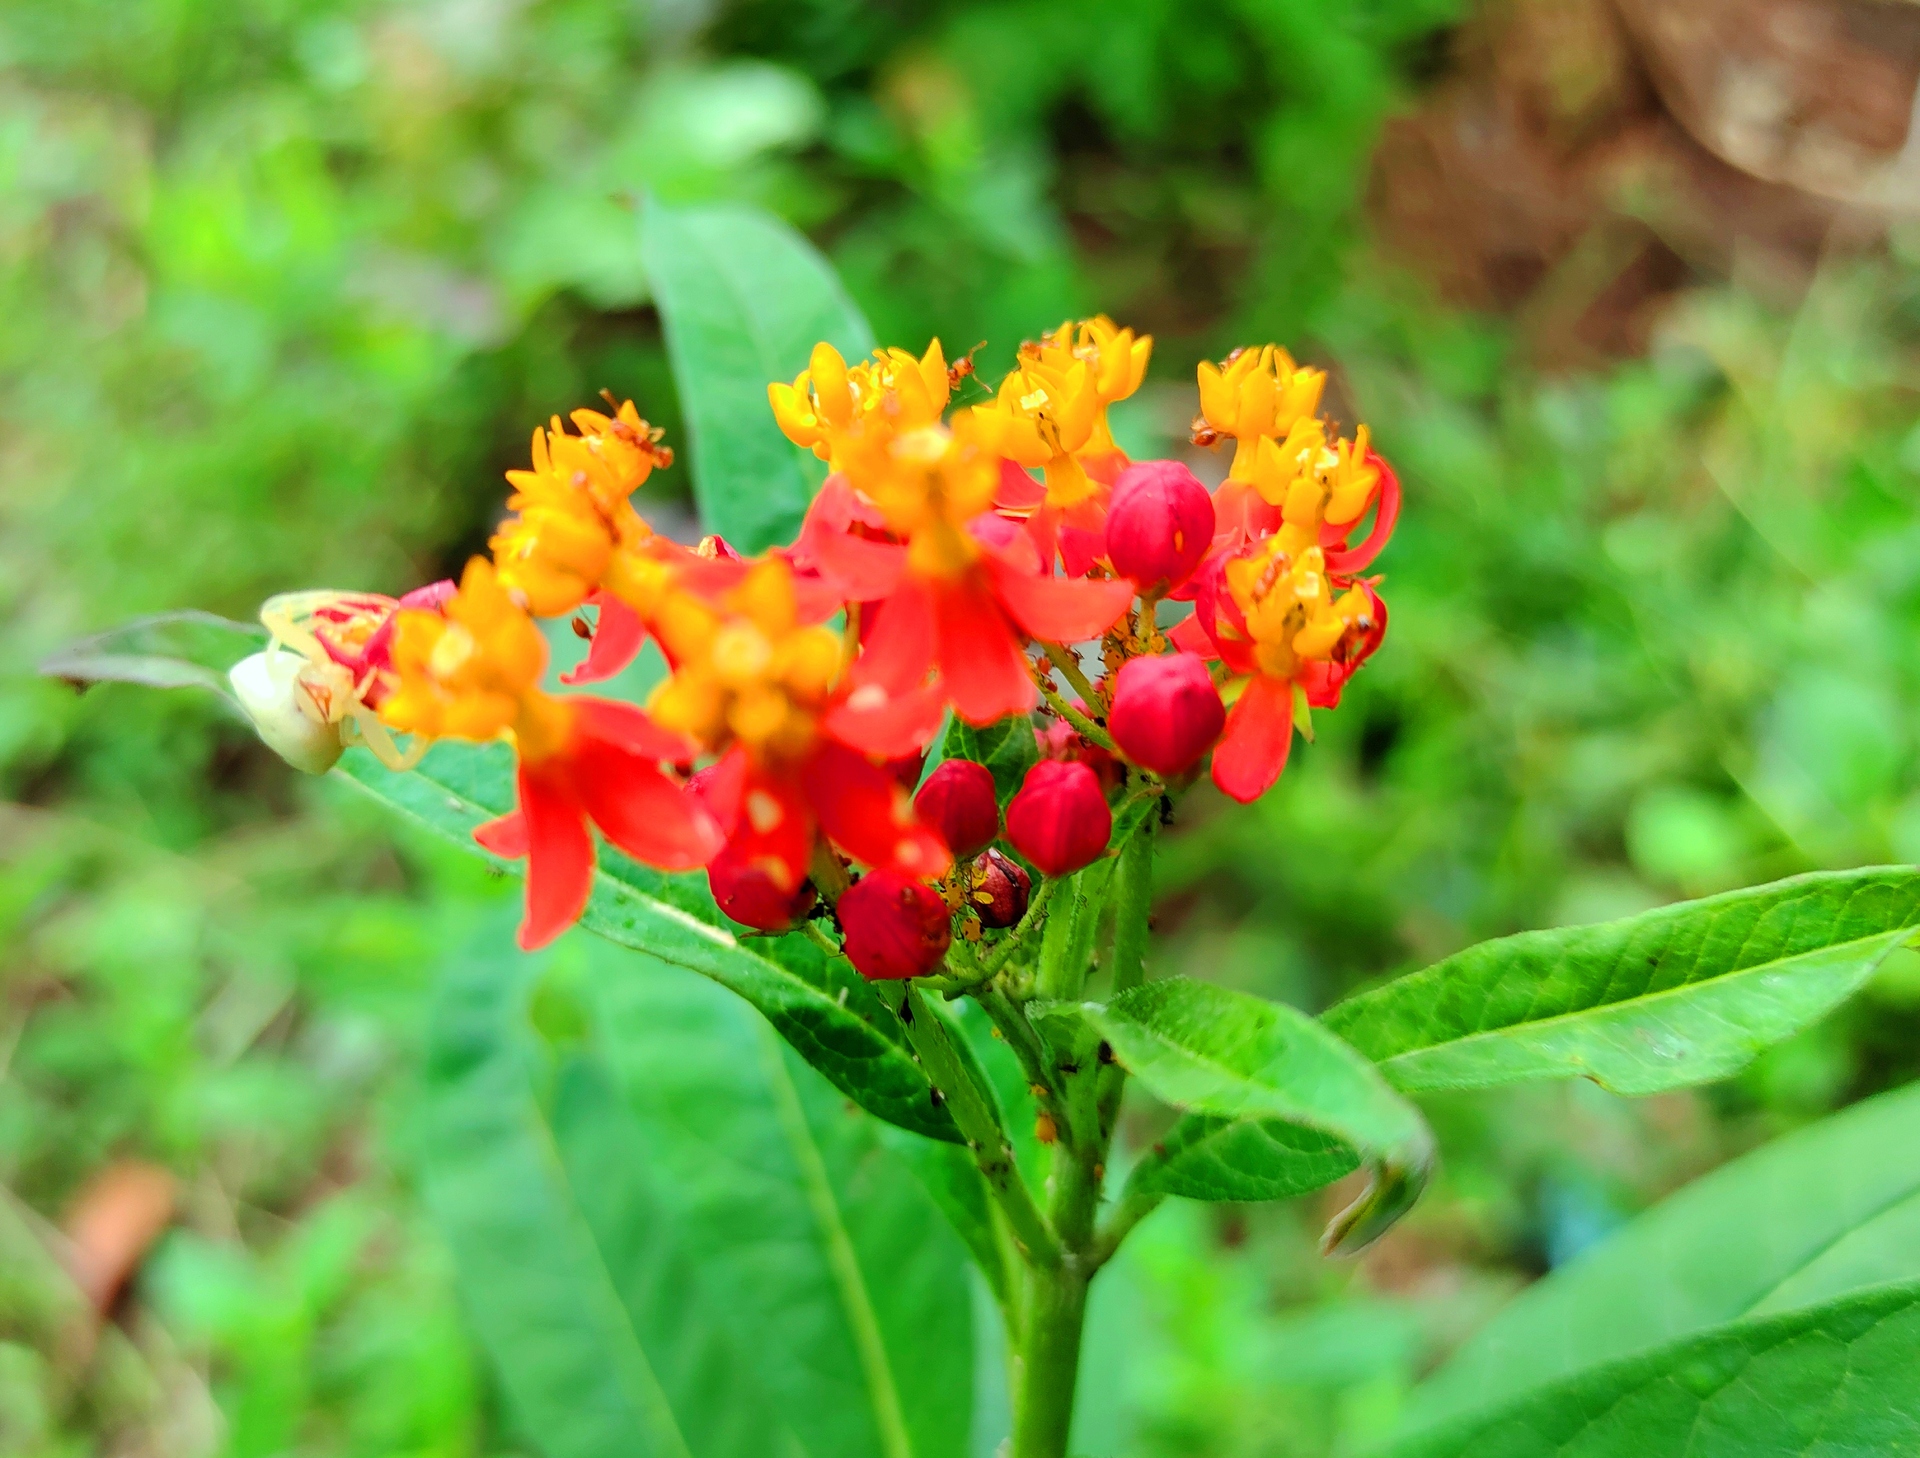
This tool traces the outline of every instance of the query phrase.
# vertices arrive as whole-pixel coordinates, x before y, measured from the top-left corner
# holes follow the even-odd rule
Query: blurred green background
[[[408,1171],[423,1004],[446,932],[514,892],[329,782],[303,781],[199,698],[109,686],[82,697],[32,671],[55,645],[138,613],[193,605],[244,618],[272,591],[322,585],[396,590],[451,571],[484,539],[533,423],[611,388],[675,431],[677,407],[635,252],[637,195],[760,201],[818,240],[886,341],[970,346],[991,379],[1023,337],[1097,309],[1156,336],[1152,381],[1116,423],[1135,455],[1184,451],[1196,360],[1271,338],[1332,369],[1334,414],[1366,421],[1407,482],[1407,514],[1387,556],[1388,644],[1263,804],[1191,797],[1162,864],[1157,960],[1310,1007],[1491,934],[1603,917],[1809,868],[1920,858],[1912,709],[1920,702],[1920,246],[1902,149],[1920,55],[1914,7],[1716,0],[1678,37],[1627,0],[1257,0],[898,4],[834,0],[13,0],[0,21],[0,1171],[0,1450],[10,1454],[529,1455],[475,1353]],[[1729,1154],[1915,1071],[1920,958],[1902,953],[1860,1000],[1723,1087],[1629,1104],[1583,1085],[1430,1101],[1448,1162],[1428,1201],[1362,1261],[1329,1266],[1312,1253],[1324,1208],[1169,1208],[1116,1277],[1144,1341],[1093,1393],[1115,1452],[1228,1458],[1349,1452],[1386,1426],[1408,1386],[1505,1295]],[[61,1250],[82,1193],[131,1160],[172,1171],[171,1218],[98,1346],[76,1348]],[[1778,105],[1728,118],[1700,48],[1771,81]],[[685,470],[655,476],[653,514],[686,526]]]

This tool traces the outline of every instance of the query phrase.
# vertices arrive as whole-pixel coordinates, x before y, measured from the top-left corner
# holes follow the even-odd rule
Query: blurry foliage
[[[193,604],[244,616],[271,590],[319,584],[395,589],[452,568],[483,538],[532,423],[611,386],[678,433],[663,354],[636,266],[634,196],[746,196],[780,210],[824,242],[883,339],[974,343],[991,378],[1023,335],[1096,307],[1157,335],[1155,376],[1119,427],[1136,454],[1182,443],[1196,358],[1273,336],[1337,367],[1333,410],[1369,420],[1408,484],[1408,512],[1386,557],[1390,642],[1266,802],[1242,811],[1198,800],[1168,851],[1160,961],[1320,1007],[1355,984],[1516,927],[1595,918],[1814,866],[1920,857],[1915,751],[1920,274],[1904,256],[1832,269],[1788,312],[1723,286],[1684,297],[1642,358],[1596,376],[1539,378],[1498,323],[1446,312],[1372,254],[1356,211],[1378,127],[1428,71],[1453,5],[1243,0],[1202,12],[1164,0],[948,5],[459,0],[387,3],[22,0],[0,20],[0,780],[0,1184],[48,1221],[108,1158],[158,1158],[181,1176],[181,1216],[94,1358],[77,1366],[51,1313],[72,1300],[28,1215],[0,1254],[0,1449],[27,1454],[197,1451],[215,1430],[234,1455],[519,1452],[474,1361],[406,1174],[411,1077],[431,950],[488,890],[483,875],[392,831],[338,786],[302,783],[201,703],[110,687],[81,700],[30,673],[55,643],[139,612]],[[1148,1345],[1105,1385],[1115,1446],[1166,1456],[1341,1452],[1384,1426],[1409,1383],[1519,1278],[1562,1260],[1651,1198],[1784,1124],[1911,1075],[1920,1026],[1920,958],[1906,956],[1862,1000],[1721,1090],[1630,1105],[1583,1087],[1431,1101],[1452,1164],[1428,1204],[1358,1267],[1311,1256],[1316,1210],[1170,1210],[1148,1228],[1112,1298],[1147,1314]]]

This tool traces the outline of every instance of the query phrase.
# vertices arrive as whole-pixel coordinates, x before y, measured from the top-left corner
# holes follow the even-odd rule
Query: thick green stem
[[[1034,1275],[1017,1368],[1012,1458],[1066,1458],[1072,1422],[1088,1278],[1073,1264]]]
[[[1044,1270],[1058,1265],[1062,1253],[1053,1231],[1033,1200],[995,1113],[950,1042],[944,1022],[916,987],[909,985],[902,1015],[912,1043],[935,1086],[946,1096],[948,1107],[1015,1238],[1034,1267]]]

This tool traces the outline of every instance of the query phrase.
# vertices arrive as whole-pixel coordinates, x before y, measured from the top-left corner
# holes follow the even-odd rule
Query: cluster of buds
[[[971,362],[950,367],[938,341],[919,355],[893,348],[852,363],[821,343],[798,378],[768,387],[778,428],[830,470],[794,544],[746,560],[716,537],[689,549],[656,534],[633,506],[633,492],[673,456],[629,401],[535,430],[529,469],[509,472],[508,517],[461,577],[399,598],[320,592],[273,599],[262,613],[274,644],[233,671],[234,687],[268,743],[303,770],[324,771],[351,742],[404,769],[435,739],[507,740],[517,752],[518,807],[475,833],[492,852],[529,861],[523,945],[538,946],[577,920],[589,896],[598,833],[641,861],[669,871],[704,867],[718,907],[742,926],[769,934],[830,915],[856,968],[870,978],[917,977],[941,963],[957,930],[972,941],[1020,924],[1033,900],[1034,876],[1066,877],[1108,853],[1118,797],[1156,797],[1191,782],[1210,753],[1213,782],[1244,802],[1275,782],[1304,707],[1329,707],[1384,634],[1386,610],[1365,571],[1394,527],[1400,488],[1362,429],[1345,440],[1318,414],[1325,378],[1272,345],[1201,366],[1196,445],[1236,442],[1229,478],[1212,493],[1179,461],[1131,462],[1115,443],[1106,412],[1140,388],[1153,343],[1103,317],[1070,323],[1020,350],[1015,368],[976,404],[954,402]],[[1040,757],[1004,806],[987,768],[948,758],[919,780],[925,754],[948,718],[983,728],[1011,715],[1032,722]],[[652,638],[669,668],[644,706],[549,688],[543,618],[569,618],[592,645],[566,686],[606,681]],[[1159,627],[1163,603],[1193,604],[1170,634]],[[1089,644],[1106,671],[1090,681],[1082,664]]]

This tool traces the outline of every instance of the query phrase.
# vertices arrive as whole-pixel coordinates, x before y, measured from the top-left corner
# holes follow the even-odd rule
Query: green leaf
[[[1203,1114],[1185,1115],[1136,1167],[1129,1181],[1129,1189],[1209,1201],[1264,1201],[1290,1198],[1328,1185],[1356,1169],[1361,1161],[1350,1146],[1327,1133],[1278,1120],[1233,1119]]]
[[[1855,990],[1920,922],[1920,871],[1895,867],[1810,875],[1661,909],[1603,925],[1533,932],[1482,944],[1328,1010],[1325,1024],[1380,1064],[1391,1083],[1406,1091],[1495,1086],[1532,1078],[1584,1075],[1619,1093],[1646,1094],[1725,1077],[1745,1066],[1758,1052],[1810,1024]]]
[[[940,758],[966,759],[982,764],[992,772],[1000,801],[1003,805],[1018,790],[1028,771],[1039,758],[1038,744],[1030,717],[1023,715],[1010,716],[982,728],[971,726],[956,716],[949,716],[942,738]]]
[[[237,708],[226,677],[233,664],[266,647],[267,635],[260,625],[240,623],[199,611],[179,611],[143,617],[64,647],[42,661],[38,672],[82,687],[99,682],[122,682],[157,688],[195,687],[210,690]]]
[[[792,540],[825,472],[822,463],[784,438],[773,418],[766,393],[769,382],[789,382],[805,368],[814,344],[826,339],[853,362],[873,349],[872,332],[825,260],[804,238],[770,213],[736,204],[675,208],[650,200],[643,219],[642,257],[664,325],[668,350],[690,438],[694,491],[704,523],[746,554]]]
[[[421,1144],[425,1200],[453,1254],[464,1303],[522,1423],[549,1458],[763,1458],[783,1435],[776,1411],[754,1373],[759,1344],[742,1342],[664,1212],[641,1131],[604,1076],[573,1059],[556,1072],[551,1107],[542,1109],[531,1084],[539,1055],[523,1010],[532,962],[509,955],[504,926],[486,948],[442,979],[430,1038]]]
[[[1399,1443],[1389,1450],[1391,1458],[1711,1458],[1832,1458],[1915,1452],[1920,1443],[1920,1283],[1884,1287],[1774,1317],[1736,1322],[1620,1361],[1586,1369],[1514,1402]]]
[[[1432,1164],[1433,1143],[1419,1112],[1390,1089],[1367,1061],[1313,1020],[1293,1008],[1213,985],[1176,977],[1128,990],[1105,1006],[1086,1004],[1086,1014],[1110,1044],[1114,1055],[1153,1095],[1176,1107],[1229,1120],[1276,1120],[1325,1134],[1354,1148],[1374,1172],[1370,1189],[1328,1229],[1327,1245],[1350,1250],[1375,1238],[1417,1198]]]
[[[803,937],[754,938],[750,947],[726,930],[699,874],[667,876],[603,848],[593,891],[581,925],[613,941],[714,980],[754,1005],[807,1061],[862,1107],[911,1131],[950,1141],[959,1137],[948,1112],[933,1102],[931,1085],[869,988],[839,958],[828,958]],[[337,771],[364,791],[477,855],[487,855],[471,840],[473,827],[512,808],[512,751],[502,744],[479,745],[443,740],[413,772],[393,773],[362,749],[348,752]],[[487,856],[505,870],[516,866]]]
[[[1770,1315],[1915,1274],[1920,1227],[1920,1084],[1864,1102],[1761,1148],[1693,1183],[1517,1297],[1418,1389],[1408,1410],[1408,1425],[1430,1425],[1597,1364],[1744,1317]]]
[[[887,1150],[876,1122],[854,1111],[741,1004],[702,980],[605,948],[593,947],[584,979],[607,1063],[649,1136],[649,1156],[702,1272],[741,1330],[757,1335],[752,1368],[807,1452],[897,1458],[961,1458],[967,1449],[973,1367],[971,1310],[963,1248],[942,1223],[935,1205]]]

